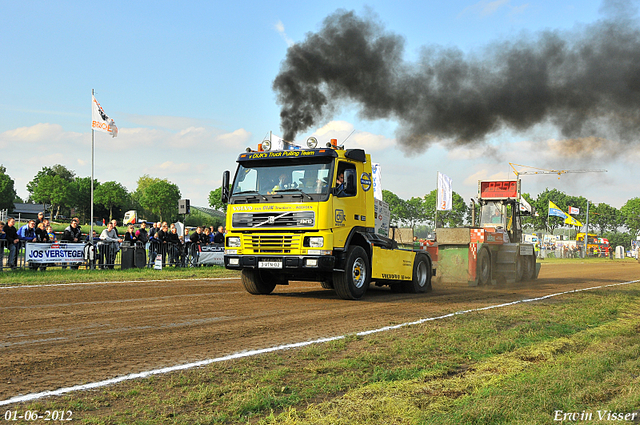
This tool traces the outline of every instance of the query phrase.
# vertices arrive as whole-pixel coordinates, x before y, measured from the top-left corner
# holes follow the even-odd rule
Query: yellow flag
[[[567,216],[565,220],[564,221],[565,224],[582,227],[582,223],[570,216]]]

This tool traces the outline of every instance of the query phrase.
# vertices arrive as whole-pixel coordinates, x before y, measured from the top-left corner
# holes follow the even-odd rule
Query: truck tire
[[[477,268],[477,278],[480,285],[488,285],[491,281],[492,274],[491,269],[491,259],[489,253],[487,249],[481,249],[478,257]]]
[[[333,272],[333,286],[338,296],[343,299],[352,300],[360,299],[366,292],[369,286],[370,280],[370,269],[368,256],[363,248],[357,245],[349,248],[347,253],[344,272]]]
[[[424,255],[416,254],[414,261],[412,281],[403,281],[404,292],[411,293],[422,293],[431,291],[431,280],[432,272],[430,259]]]
[[[277,283],[273,282],[267,282],[263,279],[261,275],[260,270],[254,269],[243,269],[242,271],[241,278],[243,285],[247,292],[256,295],[265,295],[270,294],[274,289]]]

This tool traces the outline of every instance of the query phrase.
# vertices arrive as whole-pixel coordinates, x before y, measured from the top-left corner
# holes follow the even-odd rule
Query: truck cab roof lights
[[[307,138],[306,142],[307,148],[311,149],[315,149],[317,147],[318,143],[318,142],[317,138],[313,137],[314,136]]]
[[[270,151],[272,146],[270,140],[264,140],[261,145],[264,151]]]

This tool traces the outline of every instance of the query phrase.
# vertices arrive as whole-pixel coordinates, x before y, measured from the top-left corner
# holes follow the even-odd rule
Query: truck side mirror
[[[351,196],[356,195],[357,191],[356,174],[356,169],[346,169],[344,172],[344,191],[346,195]]]
[[[221,199],[223,203],[228,203],[229,197],[230,197],[229,188],[230,173],[228,170],[223,172],[222,178],[222,182]]]

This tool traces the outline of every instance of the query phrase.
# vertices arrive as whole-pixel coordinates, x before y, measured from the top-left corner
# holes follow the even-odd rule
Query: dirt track
[[[506,286],[469,288],[464,284],[445,284],[434,282],[434,291],[423,295],[393,294],[387,289],[371,289],[363,300],[355,302],[338,299],[334,292],[321,289],[319,284],[303,282],[278,287],[271,296],[253,296],[246,293],[237,279],[156,282],[0,288],[0,401],[19,395],[49,390],[220,356],[248,349],[261,348],[371,329],[457,311],[563,291],[640,279],[640,264],[614,262],[597,264],[566,264],[544,265],[538,281]]]

